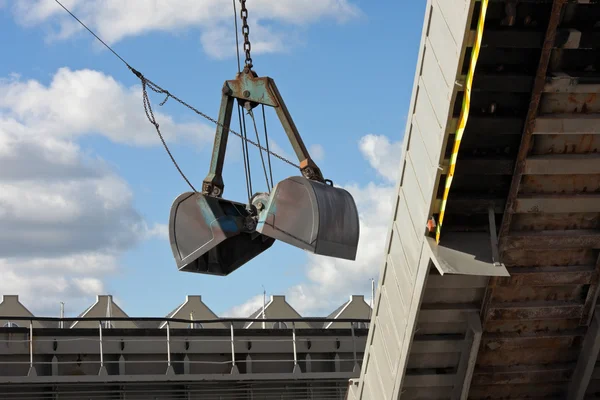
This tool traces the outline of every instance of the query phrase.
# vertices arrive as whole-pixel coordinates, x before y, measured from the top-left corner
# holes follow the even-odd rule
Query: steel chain
[[[246,58],[245,61],[245,66],[250,69],[253,67],[251,55],[251,44],[249,38],[249,27],[247,22],[248,12],[246,5],[246,0],[240,0],[241,5],[241,9],[240,13],[242,21],[242,33],[244,37],[244,41],[243,46]]]
[[[156,93],[166,95],[165,99],[159,104],[163,105],[169,98],[171,98],[188,108],[197,114],[224,128],[224,126],[216,120],[200,111],[171,93],[169,91],[162,88],[142,75],[142,74],[132,68],[131,67],[132,72],[142,81],[143,88],[146,86]],[[262,150],[288,164],[296,168],[300,169],[300,166],[287,159],[280,155],[269,150],[248,138],[244,138],[241,134],[229,128],[229,131],[243,140]],[[150,123],[154,123],[151,119]]]

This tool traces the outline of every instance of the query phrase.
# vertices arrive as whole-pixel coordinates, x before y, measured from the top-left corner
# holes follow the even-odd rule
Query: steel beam
[[[583,400],[598,358],[600,350],[600,313],[596,311],[582,345],[579,358],[569,386],[567,400]]]
[[[457,375],[462,377],[462,385],[455,385],[451,398],[453,399],[467,400],[476,363],[483,330],[478,312],[468,313],[467,319],[468,329],[465,339],[465,346],[462,353],[457,370]]]
[[[516,232],[504,237],[500,241],[500,246],[504,252],[517,249],[592,249],[600,248],[600,230],[562,230],[558,231],[554,231]]]
[[[600,118],[598,115],[590,114],[587,115],[583,114],[555,114],[541,117],[541,116],[536,119],[535,127],[533,133],[537,135],[544,134],[600,134]]]
[[[533,195],[521,196],[515,200],[514,213],[585,213],[600,212],[600,194],[576,194],[574,195]]]
[[[587,174],[600,174],[600,154],[565,154],[567,155],[535,156],[531,157],[521,163],[522,167],[519,176],[524,175],[559,175],[576,174],[580,175]],[[507,203],[507,211],[514,201],[513,198],[511,203]],[[508,212],[504,219],[510,219]],[[514,197],[516,198],[516,192]]]
[[[502,237],[507,235],[510,229],[513,209],[518,194],[522,176],[524,174],[526,165],[525,161],[529,152],[536,119],[542,94],[546,81],[547,71],[561,16],[561,10],[566,1],[564,0],[554,0],[542,48],[533,88],[531,99],[525,122],[525,126],[519,150],[508,196],[504,215],[499,236]]]

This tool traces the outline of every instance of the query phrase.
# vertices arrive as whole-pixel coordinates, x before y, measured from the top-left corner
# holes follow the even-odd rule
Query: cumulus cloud
[[[201,42],[208,54],[218,58],[235,55],[235,45],[232,33],[232,12],[231,3],[220,0],[159,0],[151,2],[144,0],[63,0],[62,3],[93,29],[110,45],[125,38],[143,34],[153,31],[176,32],[191,28],[200,29]],[[249,4],[249,23],[251,27],[252,51],[256,54],[285,50],[284,42],[289,46],[289,40],[295,30],[324,19],[333,19],[340,24],[360,15],[360,9],[348,0],[256,0]],[[32,26],[49,23],[54,24],[54,30],[48,39],[61,40],[70,37],[82,29],[77,24],[57,3],[46,0],[21,0],[13,5],[13,10],[18,22],[26,26]]]
[[[261,294],[253,297],[242,304],[238,305],[227,311],[222,315],[224,316],[234,318],[246,318],[259,309],[263,307],[263,295]]]
[[[68,313],[79,311],[79,305],[93,300],[96,295],[105,292],[104,277],[119,270],[119,256],[143,239],[156,238],[167,239],[167,225],[146,222],[133,206],[133,194],[129,185],[102,160],[83,151],[76,142],[79,137],[90,134],[102,135],[117,143],[146,146],[160,143],[141,111],[139,88],[125,88],[110,77],[96,71],[86,70],[74,71],[64,68],[57,72],[47,87],[36,81],[23,81],[17,74],[0,81],[0,270],[2,274],[0,293],[17,294],[34,313],[55,315],[60,301],[65,301]],[[172,133],[169,140],[191,141],[191,125],[176,124],[169,116],[161,114],[156,116]],[[194,136],[203,130],[201,126],[194,126]]]
[[[7,79],[0,80],[0,107],[5,115],[4,124],[24,136],[43,136],[55,138],[72,139],[82,135],[101,134],[116,143],[136,145],[155,145],[160,143],[152,125],[148,121],[142,107],[142,95],[141,86],[137,85],[127,88],[102,72],[87,69],[77,70],[62,68],[56,72],[48,87],[35,80],[23,80],[17,75]],[[167,141],[181,140],[189,141],[201,146],[211,142],[213,128],[205,124],[195,123],[175,123],[171,117],[155,110],[155,116],[161,127]]]
[[[369,182],[365,185],[351,183],[341,186],[352,194],[359,210],[360,228],[360,237],[356,261],[351,261],[307,254],[307,263],[305,268],[306,282],[289,288],[286,293],[288,302],[301,314],[307,316],[322,316],[328,314],[346,300],[349,294],[365,294],[366,299],[371,299],[370,278],[377,279],[384,254],[384,248],[390,221],[393,211],[396,171],[399,167],[401,141],[392,142],[389,138],[381,135],[366,135],[360,140],[359,147],[364,157],[377,172],[386,179],[384,183]],[[247,316],[262,305],[262,296],[257,296],[229,311],[239,316]]]
[[[359,143],[359,149],[372,167],[376,170],[379,175],[391,182],[396,181],[399,170],[399,163],[401,151],[401,142],[391,143],[387,136],[369,134],[362,137]]]

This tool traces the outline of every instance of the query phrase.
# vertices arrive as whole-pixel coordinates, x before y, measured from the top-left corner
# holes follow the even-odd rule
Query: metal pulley
[[[273,80],[267,77],[258,77],[251,68],[247,67],[233,79],[224,83],[210,170],[202,184],[202,193],[187,192],[176,198],[171,208],[169,231],[172,250],[179,270],[209,274],[227,275],[270,247],[276,239],[316,254],[351,260],[355,260],[359,237],[359,223],[358,212],[353,198],[346,190],[335,187],[324,179],[319,168],[311,158],[305,146]],[[221,198],[224,188],[222,173],[233,107],[235,99],[247,108],[253,108],[260,104],[273,107],[300,162],[301,176],[290,177],[280,182],[268,193],[256,193],[247,205]]]

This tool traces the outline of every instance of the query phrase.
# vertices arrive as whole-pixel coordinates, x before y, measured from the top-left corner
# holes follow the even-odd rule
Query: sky
[[[389,223],[424,14],[425,0],[406,2],[387,0],[247,0],[254,71],[274,79],[306,145],[326,177],[352,193],[359,209],[361,228],[357,260],[349,261],[314,255],[280,242],[227,277],[178,272],[168,239],[168,219],[173,200],[181,193],[190,190],[171,162],[144,111],[140,81],[124,64],[74,21],[54,0],[0,0],[0,34],[3,39],[0,69],[0,294],[16,294],[35,315],[56,316],[63,301],[67,315],[78,315],[100,294],[110,294],[130,316],[164,316],[184,300],[186,295],[199,295],[217,315],[246,317],[262,304],[262,293],[286,295],[288,302],[304,316],[326,316],[355,293],[370,301],[371,278],[378,280]],[[65,0],[61,1],[132,66],[154,82],[213,118],[217,118],[223,81],[234,78],[237,71],[234,19],[231,0]],[[172,153],[188,178],[198,188],[207,174],[216,126],[171,99],[161,106],[164,96],[149,94],[156,118]],[[240,140],[232,135],[228,144],[224,172],[224,198],[244,202],[247,197]],[[273,110],[266,110],[271,148],[292,161],[297,161]],[[250,149],[254,191],[266,191],[258,150]],[[274,181],[300,174],[293,167],[273,158]]]

